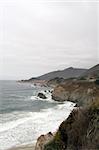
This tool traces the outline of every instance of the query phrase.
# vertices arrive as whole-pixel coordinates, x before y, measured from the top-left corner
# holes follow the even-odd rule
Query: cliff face
[[[63,71],[63,72],[55,72],[55,76],[54,78],[56,79],[50,78],[51,79],[48,83],[56,86],[52,94],[52,98],[57,101],[63,102],[64,101],[71,101],[76,103],[79,107],[74,109],[66,120],[62,122],[58,130],[55,135],[50,138],[46,139],[46,135],[43,136],[43,143],[42,140],[42,135],[37,141],[37,146],[41,146],[38,148],[43,148],[41,149],[35,149],[38,150],[98,150],[99,148],[99,64],[95,66],[86,71],[82,74],[79,76],[80,77],[74,75],[74,71],[78,72],[72,68],[68,68],[68,69]],[[79,77],[76,80],[64,80],[71,77]],[[59,78],[56,78],[58,73],[59,73],[59,77],[63,77],[65,79],[60,80]],[[63,73],[65,72],[66,74]]]
[[[98,99],[88,107],[86,109],[82,108],[83,109],[77,109],[72,112],[68,118],[68,119],[63,122],[60,126],[54,138],[54,139],[44,146],[44,150],[98,150],[99,148],[99,99]]]
[[[52,79],[47,82],[47,85],[51,87],[55,87],[59,84],[63,83],[64,82],[64,78],[61,78],[57,77],[53,79]]]
[[[68,118],[64,121],[63,121],[55,135],[54,135],[50,141],[46,140],[45,141],[42,149],[35,149],[38,150],[98,150],[99,148],[99,84],[93,83],[95,82],[79,81],[69,81],[71,80],[64,82],[64,84],[61,84],[56,87],[55,88],[52,94],[52,98],[57,101],[61,101],[60,102],[69,100],[70,101],[75,102],[78,106],[82,106],[81,107],[75,108],[71,113]],[[39,140],[37,142],[39,145]]]
[[[63,84],[59,85],[56,87],[55,88],[52,94],[52,97],[54,100],[62,102],[63,101],[71,101],[76,103],[80,106],[86,105],[90,104],[90,102],[94,101],[95,98],[99,96],[99,86],[97,85],[93,82],[88,82],[84,81],[86,82],[70,81],[72,82],[68,81],[70,82],[66,82]]]

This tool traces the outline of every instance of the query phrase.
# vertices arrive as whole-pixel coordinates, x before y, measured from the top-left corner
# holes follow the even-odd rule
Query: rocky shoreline
[[[65,84],[61,84],[55,87],[53,92],[52,94],[52,98],[57,101],[61,102],[66,101],[70,101],[75,103],[79,106],[85,106],[89,104],[97,98],[95,97],[99,97],[99,85],[95,84],[95,82],[81,81],[67,81],[65,82],[63,83]]]
[[[41,135],[37,140],[35,150],[76,150],[93,149],[97,150],[99,147],[98,142],[99,144],[99,130],[98,132],[99,124],[98,125],[99,117],[99,85],[95,84],[95,82],[85,82],[71,81],[67,82],[66,80],[66,82],[55,87],[53,92],[52,93],[52,98],[57,101],[63,102],[64,101],[71,101],[76,103],[78,107],[72,111],[68,118],[67,119],[63,121],[58,130],[54,136],[51,132],[51,138],[49,134],[49,133],[45,135]]]
[[[98,64],[85,72],[84,74],[77,79],[69,79],[57,78],[53,79],[48,82],[47,82],[49,87],[50,86],[54,87],[54,90],[52,92],[52,99],[59,102],[70,101],[75,103],[77,107],[71,113],[67,119],[62,122],[58,129],[54,134],[50,132],[45,135],[41,135],[37,140],[37,142],[35,146],[35,150],[98,150],[99,148],[99,64]],[[45,99],[46,99],[46,97],[43,93],[39,93],[38,97]],[[32,150],[30,149],[25,149],[28,150]],[[17,149],[20,150],[22,149]]]
[[[98,86],[95,82],[81,81],[76,81],[70,80],[58,85],[54,88],[54,89],[52,93],[52,98],[53,100],[61,102],[66,101],[71,101],[75,103],[78,107],[77,107],[72,111],[67,119],[63,121],[56,132],[57,133],[52,133],[50,132],[44,135],[42,135],[38,138],[36,143],[32,145],[27,145],[10,149],[11,150],[78,150],[91,149],[98,150],[99,146],[98,144],[99,142],[99,132],[98,130],[99,126],[98,121],[99,123],[99,84]],[[38,97],[43,98],[41,99],[46,99],[46,95],[43,94],[45,93],[38,93]]]

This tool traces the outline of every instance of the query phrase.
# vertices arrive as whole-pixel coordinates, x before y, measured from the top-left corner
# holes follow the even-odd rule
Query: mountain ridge
[[[86,71],[87,71],[87,69],[77,68],[70,67],[62,70],[58,70],[47,73],[43,75],[39,76],[35,78],[30,78],[30,80],[36,79],[39,80],[49,80],[53,79],[57,77],[66,79],[69,78],[75,78],[80,76],[80,75]]]
[[[95,78],[99,78],[99,64],[98,64],[94,66],[89,69],[84,73],[80,76],[82,77],[90,77],[88,78],[92,77]]]
[[[29,79],[25,80],[20,80],[23,82],[36,82],[40,83],[38,82],[42,83],[45,82],[43,83],[50,81],[50,80],[63,79],[72,79],[72,78],[76,79],[80,80],[79,79],[83,80],[92,79],[92,78],[94,79],[98,79],[99,77],[99,64],[96,65],[88,69],[81,68],[77,68],[71,67],[61,70],[52,71],[36,77],[33,77]]]

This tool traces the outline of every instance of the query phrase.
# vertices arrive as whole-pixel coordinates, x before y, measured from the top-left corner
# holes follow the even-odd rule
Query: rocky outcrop
[[[78,104],[78,106],[81,106],[90,104],[90,102],[94,101],[95,98],[99,96],[99,85],[97,85],[93,82],[89,82],[85,81],[86,82],[82,81],[84,82],[80,81],[70,81],[72,82],[68,81],[70,82],[64,82],[66,83],[57,86],[54,90],[52,94],[52,98],[57,101],[63,102],[64,101],[70,101],[74,102]]]
[[[38,93],[38,97],[44,99],[48,98],[42,93]]]
[[[60,126],[53,140],[48,143],[44,146],[44,150],[98,150],[99,148],[99,99],[96,99],[94,103],[93,103],[89,106],[86,108],[80,108],[73,110],[73,111],[68,118],[68,119],[63,122]]]
[[[61,84],[56,87],[52,93],[52,98],[57,101],[63,102],[64,101],[71,101],[76,103],[78,107],[79,106],[82,106],[74,109],[66,120],[62,122],[58,130],[55,135],[47,140],[46,139],[44,135],[40,137],[37,141],[36,148],[39,148],[35,150],[98,150],[99,148],[99,84],[94,83],[96,82],[80,81],[70,81],[70,80],[63,83],[65,84]]]
[[[45,145],[50,141],[53,140],[53,136],[54,137],[52,133],[50,131],[49,133],[45,135],[41,135],[37,140],[37,141],[36,145],[35,150],[43,150]]]

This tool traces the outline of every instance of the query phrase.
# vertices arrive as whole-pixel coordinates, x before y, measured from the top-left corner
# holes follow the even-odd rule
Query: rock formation
[[[54,99],[60,101],[69,100],[77,103],[78,106],[82,106],[83,107],[79,107],[73,110],[69,116],[65,121],[63,121],[55,135],[50,138],[44,138],[47,136],[42,136],[37,140],[36,149],[37,150],[98,150],[99,148],[99,85],[98,85],[93,82],[81,82],[75,81],[77,82],[72,81],[71,83],[70,81],[63,84],[57,86],[54,90],[52,94]]]
[[[62,102],[63,101],[71,101],[76,103],[80,106],[82,106],[86,104],[87,106],[90,102],[94,101],[95,98],[99,96],[99,85],[98,85],[93,82],[89,82],[85,81],[86,82],[82,81],[84,82],[80,81],[70,81],[72,82],[68,81],[70,82],[64,82],[66,83],[57,86],[54,90],[52,94],[52,97],[54,100]]]
[[[98,150],[99,148],[99,99],[96,99],[94,103],[93,103],[89,106],[85,108],[80,108],[73,110],[73,111],[70,115],[60,126],[55,136],[52,141],[51,141],[45,145],[43,150]]]
[[[44,99],[48,98],[42,93],[38,93],[38,97]]]
[[[53,92],[52,93],[52,98],[57,101],[63,102],[64,101],[71,101],[76,103],[79,107],[73,110],[69,116],[66,120],[62,122],[58,130],[55,135],[48,138],[46,138],[46,135],[43,135],[39,138],[38,138],[36,146],[36,150],[98,150],[99,148],[99,64],[94,67],[90,69],[85,73],[83,75],[84,80],[81,81],[80,79],[76,80],[65,80],[55,87]],[[85,80],[85,77],[89,79],[90,77],[96,79],[94,80]],[[55,83],[56,85],[56,80]]]
[[[53,140],[53,136],[54,137],[52,133],[50,131],[49,133],[45,135],[41,135],[37,140],[37,141],[36,145],[35,150],[43,150],[45,145],[50,141]]]
[[[64,78],[61,78],[58,77],[54,78],[48,81],[47,84],[48,86],[53,87],[53,88],[59,84],[63,83],[64,82]]]

